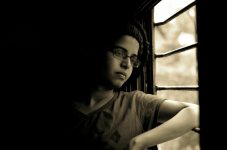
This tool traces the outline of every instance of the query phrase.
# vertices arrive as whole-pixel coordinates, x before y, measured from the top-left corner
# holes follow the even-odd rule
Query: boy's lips
[[[125,79],[127,76],[128,75],[124,72],[116,72],[116,74]]]

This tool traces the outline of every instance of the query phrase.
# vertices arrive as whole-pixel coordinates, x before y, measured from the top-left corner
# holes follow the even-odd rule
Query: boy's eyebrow
[[[120,46],[116,46],[115,44],[114,48],[119,48],[123,50],[127,53],[128,53],[128,50]],[[133,54],[130,56],[137,56],[137,54]]]

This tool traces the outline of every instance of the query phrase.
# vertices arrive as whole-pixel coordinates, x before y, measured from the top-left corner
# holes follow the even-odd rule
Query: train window
[[[166,98],[177,100],[187,101],[198,104],[198,81],[197,58],[197,44],[196,21],[196,4],[194,0],[162,0],[152,8],[151,15],[151,28],[152,52],[153,60],[151,61],[152,69],[152,78],[153,86],[150,92]],[[199,134],[192,131],[176,139],[158,145],[158,150],[181,150],[185,149],[190,150],[200,150],[199,139]]]

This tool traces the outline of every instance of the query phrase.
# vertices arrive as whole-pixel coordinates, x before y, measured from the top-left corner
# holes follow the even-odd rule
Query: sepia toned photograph
[[[218,106],[213,106],[217,97],[215,90],[222,89],[216,84],[221,71],[211,74],[210,68],[216,69],[213,58],[220,55],[220,53],[214,53],[214,49],[210,50],[208,43],[212,45],[213,36],[208,36],[207,30],[216,31],[210,29],[209,19],[205,14],[207,9],[202,1],[192,0],[127,0],[91,1],[87,0],[73,3],[27,4],[26,7],[17,7],[16,11],[8,11],[8,16],[4,26],[4,30],[1,35],[1,49],[12,49],[13,51],[4,50],[10,55],[3,55],[9,61],[6,73],[8,86],[14,88],[15,92],[11,91],[15,97],[9,103],[11,110],[5,114],[12,115],[10,130],[7,130],[8,139],[17,143],[18,147],[47,149],[78,150],[90,150],[94,149],[103,150],[201,150],[216,149],[216,143],[212,143],[215,137],[209,135],[217,131],[216,123],[223,119],[217,119],[213,113],[217,112],[214,107],[221,111]],[[225,59],[220,59],[223,63]]]

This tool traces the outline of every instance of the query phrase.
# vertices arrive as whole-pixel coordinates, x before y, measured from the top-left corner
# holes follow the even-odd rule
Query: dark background
[[[11,3],[4,4],[3,14],[0,39],[0,46],[2,54],[3,69],[2,72],[4,100],[2,102],[2,108],[3,139],[2,143],[9,148],[21,148],[25,149],[44,148],[48,148],[69,149],[68,142],[64,137],[64,127],[68,125],[70,121],[71,97],[72,90],[80,90],[88,84],[92,72],[96,68],[89,68],[90,63],[87,48],[92,48],[94,44],[102,42],[105,38],[106,32],[100,30],[104,23],[108,23],[112,28],[110,20],[118,20],[120,23],[131,15],[136,5],[132,6],[123,2],[113,2],[109,1],[105,4],[102,2],[85,1],[87,2],[59,3],[28,2]]]
[[[226,145],[223,141],[222,135],[225,135],[226,131],[226,122],[224,118],[226,113],[225,103],[225,99],[226,87],[225,89],[226,81],[226,72],[224,68],[226,64],[225,45],[222,36],[226,34],[226,28],[223,19],[225,15],[221,12],[227,8],[224,4],[215,2],[210,0],[197,1],[198,7],[197,6],[198,40],[198,44],[199,76],[199,82],[200,86],[199,90],[200,106],[201,116],[200,114],[201,122],[201,150],[218,149],[225,149]]]

